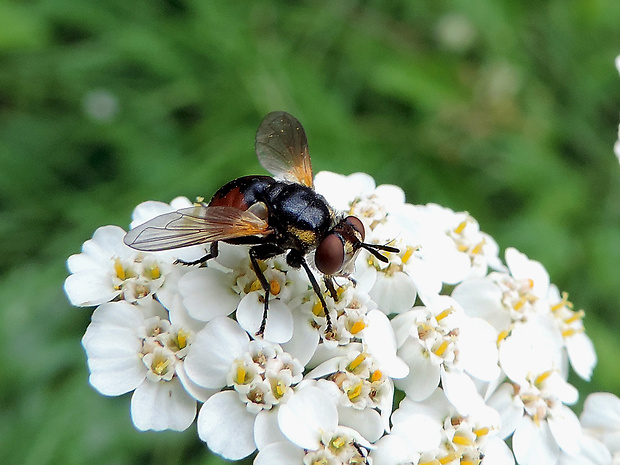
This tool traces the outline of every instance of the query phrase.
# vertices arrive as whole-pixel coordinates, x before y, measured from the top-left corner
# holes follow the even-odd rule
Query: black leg
[[[258,261],[270,258],[283,253],[282,249],[276,246],[269,244],[255,246],[250,248],[249,253],[250,260],[255,273],[265,293],[264,302],[264,309],[261,324],[256,335],[262,337],[266,327],[268,312],[270,292],[270,285],[260,267]]]
[[[303,257],[300,257],[299,264],[304,268],[312,286],[315,293],[319,299],[323,308],[326,320],[326,329],[325,333],[327,337],[333,336],[333,331],[331,319],[326,303],[319,285],[311,270],[306,261]]]
[[[174,264],[181,264],[187,266],[191,266],[198,265],[204,263],[213,258],[217,257],[218,253],[218,245],[217,241],[211,243],[210,252],[204,256],[197,260],[193,261],[186,261],[179,259],[174,260]]]

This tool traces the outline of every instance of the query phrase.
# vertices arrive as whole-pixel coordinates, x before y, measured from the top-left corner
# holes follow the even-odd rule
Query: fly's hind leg
[[[179,264],[189,266],[199,265],[206,262],[211,259],[217,257],[218,253],[218,241],[213,241],[210,246],[210,252],[198,259],[193,261],[186,261],[177,258],[174,262],[174,264]]]
[[[283,253],[283,251],[280,247],[270,244],[262,244],[250,248],[249,255],[252,267],[265,293],[264,302],[264,309],[260,327],[256,334],[256,336],[262,337],[266,327],[268,313],[270,292],[271,286],[260,267],[258,260],[264,260]]]

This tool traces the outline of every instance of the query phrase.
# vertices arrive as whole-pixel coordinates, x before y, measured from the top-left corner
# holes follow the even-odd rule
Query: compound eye
[[[345,221],[359,233],[361,237],[361,242],[363,242],[365,237],[365,229],[363,224],[357,217],[353,216],[349,216],[345,218]]]
[[[315,254],[315,264],[321,272],[327,275],[332,275],[341,269],[344,261],[344,245],[341,238],[336,234],[333,233],[326,236],[321,242],[317,248]]]

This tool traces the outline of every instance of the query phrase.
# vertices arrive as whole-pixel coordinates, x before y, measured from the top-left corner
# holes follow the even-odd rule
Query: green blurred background
[[[583,394],[602,389],[620,394],[620,314],[620,168],[613,152],[620,117],[620,79],[613,60],[620,52],[620,3],[616,0],[553,0],[540,2],[504,0],[345,0],[294,2],[267,0],[216,2],[204,0],[25,0],[0,3],[0,349],[3,375],[0,379],[0,464],[220,464],[197,439],[195,427],[184,433],[139,433],[131,427],[128,396],[105,399],[88,386],[85,359],[79,340],[89,322],[90,310],[71,308],[62,291],[66,260],[102,224],[128,225],[133,206],[146,199],[168,201],[179,195],[209,197],[221,184],[240,175],[262,173],[253,151],[254,132],[264,114],[282,108],[299,117],[308,132],[315,171],[370,172],[379,182],[403,186],[411,203],[438,202],[453,209],[469,211],[503,248],[514,246],[546,265],[553,279],[587,315],[586,324],[600,358],[592,383],[575,382]]]

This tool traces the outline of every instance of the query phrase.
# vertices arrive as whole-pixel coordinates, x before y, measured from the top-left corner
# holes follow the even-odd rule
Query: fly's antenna
[[[379,250],[387,252],[396,253],[400,251],[399,249],[391,246],[378,244],[360,243],[360,247],[364,248],[373,255],[379,260],[385,263],[388,263],[388,258],[380,253]]]

